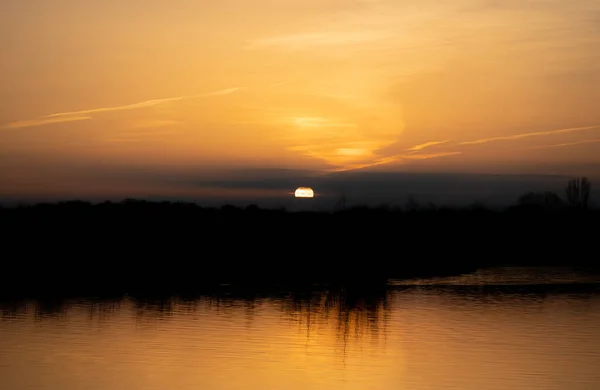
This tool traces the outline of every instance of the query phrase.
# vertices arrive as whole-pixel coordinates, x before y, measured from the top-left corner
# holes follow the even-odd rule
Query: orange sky
[[[178,0],[163,2],[100,0],[7,0],[0,3],[0,83],[0,188],[43,190],[42,179],[48,179],[50,165],[56,186],[72,167],[112,165],[175,167],[267,167],[345,170],[366,167],[400,171],[421,166],[433,171],[447,169],[473,171],[477,166],[500,173],[507,164],[518,167],[600,163],[600,3],[593,0],[560,1],[506,0],[401,1],[393,0],[224,0],[217,2]]]

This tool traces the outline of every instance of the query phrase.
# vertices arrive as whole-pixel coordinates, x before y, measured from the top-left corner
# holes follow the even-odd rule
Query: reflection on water
[[[367,293],[317,290],[292,293],[238,293],[226,290],[211,295],[154,299],[130,297],[108,300],[25,301],[0,304],[0,389],[87,389],[110,390],[163,389],[468,389],[600,389],[600,289],[585,275],[569,274],[569,288],[556,288],[556,283],[540,283],[540,271],[531,270],[533,286],[526,286],[523,279],[513,285],[505,280],[501,289],[484,289],[486,275],[478,274],[456,279],[439,280],[435,283],[415,283]],[[487,271],[490,283],[506,277],[517,278],[506,270]]]

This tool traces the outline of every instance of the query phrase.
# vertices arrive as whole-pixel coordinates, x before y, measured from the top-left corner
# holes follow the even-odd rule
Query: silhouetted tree
[[[556,209],[560,208],[564,205],[563,202],[558,195],[552,192],[539,193],[530,192],[523,195],[518,199],[518,204],[521,206],[533,206],[540,207],[546,209]]]
[[[575,178],[570,180],[565,188],[567,199],[570,206],[580,208],[586,209],[588,205],[589,198],[591,190],[591,182],[585,177],[580,178]]]

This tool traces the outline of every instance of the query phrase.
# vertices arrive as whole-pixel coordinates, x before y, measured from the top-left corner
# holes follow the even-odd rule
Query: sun
[[[314,198],[314,192],[312,188],[304,187],[300,187],[296,189],[295,194],[294,194],[296,198]]]

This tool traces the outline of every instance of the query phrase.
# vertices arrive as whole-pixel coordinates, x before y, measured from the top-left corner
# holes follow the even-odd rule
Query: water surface
[[[586,390],[600,387],[600,278],[565,268],[515,270],[506,267],[459,277],[394,283],[387,289],[365,292],[315,290],[302,292],[252,293],[224,289],[218,293],[192,297],[175,297],[156,299],[127,297],[110,300],[74,299],[70,300],[3,302],[0,323],[0,389],[21,390],[38,389],[42,390],[241,389],[255,390],[278,389],[455,389],[470,390],[543,389]]]

